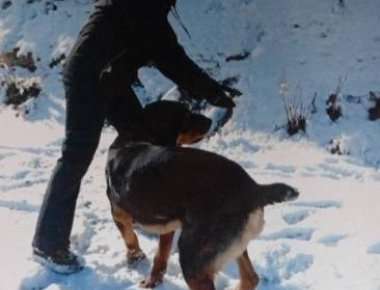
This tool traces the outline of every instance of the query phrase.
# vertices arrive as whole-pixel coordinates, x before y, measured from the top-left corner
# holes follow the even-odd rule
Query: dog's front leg
[[[240,274],[240,282],[238,288],[237,286],[237,290],[255,290],[259,282],[259,278],[249,258],[247,250],[246,249],[243,253],[237,260],[238,265]]]
[[[162,283],[164,274],[165,274],[167,266],[167,262],[170,255],[171,248],[174,235],[174,232],[171,233],[160,235],[159,247],[154,259],[153,266],[149,277],[144,280],[139,285],[144,288],[153,288]]]
[[[145,258],[145,255],[139,246],[139,242],[136,234],[133,229],[133,220],[130,214],[123,210],[115,206],[112,206],[112,215],[115,222],[122,236],[124,241],[127,248],[127,261],[130,265],[135,263]]]

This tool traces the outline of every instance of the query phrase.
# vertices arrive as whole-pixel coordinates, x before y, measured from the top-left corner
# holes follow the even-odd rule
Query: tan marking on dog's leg
[[[259,282],[259,277],[255,271],[253,266],[250,260],[246,249],[243,253],[237,260],[238,265],[240,274],[240,282],[237,288],[237,290],[255,290]]]
[[[153,267],[151,271],[150,276],[141,282],[140,286],[144,288],[153,288],[157,286],[162,283],[164,274],[165,274],[167,266],[167,262],[170,255],[171,248],[174,235],[174,231],[170,233],[166,234],[160,236],[159,246],[153,262]]]
[[[182,225],[180,221],[178,220],[172,220],[172,221],[162,224],[141,224],[137,225],[139,226],[145,231],[149,233],[157,234],[160,235],[164,235],[173,232],[178,229],[181,228]]]
[[[117,207],[112,207],[112,215],[115,222],[124,240],[125,244],[127,248],[127,260],[130,265],[136,262],[145,258],[145,255],[139,246],[139,242],[137,236],[133,230],[133,220],[131,215],[125,211]]]

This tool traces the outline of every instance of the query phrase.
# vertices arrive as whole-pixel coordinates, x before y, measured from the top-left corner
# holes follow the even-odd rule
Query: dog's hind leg
[[[215,272],[214,261],[218,251],[218,247],[213,243],[209,243],[209,233],[207,230],[208,225],[204,226],[200,225],[184,226],[178,243],[180,264],[182,269],[185,280],[191,290],[215,290],[214,279]]]
[[[239,257],[237,259],[240,275],[240,282],[238,288],[235,290],[251,290],[256,289],[257,286],[259,282],[259,277],[255,271],[253,266],[250,260],[246,249],[243,254]]]
[[[251,216],[246,213],[227,215],[223,216],[219,215],[211,216],[206,215],[202,216],[192,216],[188,219],[193,223],[184,224],[178,245],[179,247],[180,261],[184,276],[189,286],[192,290],[214,290],[213,277],[219,271],[230,261],[237,259],[242,279],[240,290],[251,290],[256,286],[255,281],[255,273],[245,250],[249,241],[258,229],[255,221],[259,220],[256,215]],[[259,219],[262,216],[258,215]]]
[[[174,235],[174,232],[167,233],[169,234],[160,235],[159,247],[154,259],[153,266],[149,277],[144,280],[139,285],[144,288],[153,288],[157,286],[162,283],[163,277],[166,271],[168,258],[169,258],[173,239]]]
[[[190,289],[193,290],[215,290],[215,287],[213,279],[214,279],[214,273],[210,273],[204,272],[206,273],[200,273],[196,276],[192,278],[186,278],[185,276],[186,281],[188,284]]]
[[[133,264],[145,258],[146,257],[139,245],[139,242],[137,236],[133,230],[133,220],[130,214],[123,210],[118,207],[112,206],[112,215],[115,222],[122,236],[124,241],[127,248],[127,260],[128,264]]]

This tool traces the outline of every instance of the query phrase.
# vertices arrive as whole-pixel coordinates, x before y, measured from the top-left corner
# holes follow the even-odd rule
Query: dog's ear
[[[192,144],[201,140],[207,134],[213,122],[208,118],[200,114],[191,113],[191,111],[183,104],[173,101],[159,101],[147,105],[144,109],[144,122],[158,144],[163,145],[171,145],[176,144],[180,145],[187,144]]]
[[[170,101],[159,101],[147,105],[144,109],[144,123],[146,128],[149,129],[149,134],[156,140],[157,144],[164,145],[175,145],[178,136],[182,128],[185,121],[191,114],[190,110],[183,104],[178,102]]]

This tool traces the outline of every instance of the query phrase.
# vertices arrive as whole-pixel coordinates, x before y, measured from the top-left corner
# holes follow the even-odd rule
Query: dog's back
[[[251,178],[238,164],[219,155],[202,150],[190,148],[156,146],[146,143],[136,143],[111,151],[107,169],[110,177],[111,198],[121,207],[129,210],[137,221],[144,223],[163,222],[178,219],[184,222],[186,218],[197,218],[197,215],[242,214],[247,215],[255,209],[270,203],[279,202],[286,199],[286,192],[282,193],[280,186],[278,195],[272,196],[273,190],[268,190],[264,187],[255,183]]]

